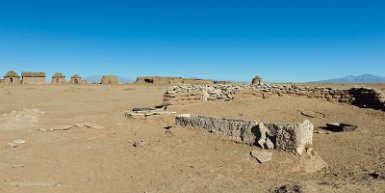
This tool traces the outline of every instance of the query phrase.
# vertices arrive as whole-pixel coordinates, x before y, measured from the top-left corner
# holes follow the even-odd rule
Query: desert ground
[[[318,128],[324,127],[326,122],[344,122],[358,125],[357,131],[349,132],[315,132],[313,139],[314,151],[323,158],[328,167],[314,173],[305,173],[300,168],[300,157],[286,152],[274,151],[272,161],[260,164],[250,156],[250,151],[258,147],[236,143],[221,135],[197,129],[188,129],[174,126],[168,131],[164,127],[174,125],[174,116],[151,117],[144,119],[127,119],[123,113],[135,107],[147,107],[161,104],[166,86],[127,85],[103,85],[21,86],[1,87],[0,92],[0,186],[0,192],[9,193],[17,192],[28,193],[103,193],[107,192],[120,193],[166,193],[171,192],[246,193],[273,192],[285,185],[301,187],[297,192],[373,192],[384,193],[385,186],[385,112],[303,97],[286,96],[282,97],[239,99],[232,101],[214,101],[169,107],[168,111],[174,111],[178,114],[187,113],[239,119],[247,119],[268,122],[296,123],[308,119]],[[60,130],[43,132],[39,129],[61,128],[68,125],[72,126],[81,123],[90,123],[104,128],[74,127],[68,130]],[[325,118],[311,118],[301,115],[301,111],[315,111],[325,113]],[[6,144],[18,139],[26,141],[13,148]],[[346,88],[356,86],[350,84],[324,85],[325,86]],[[367,85],[385,91],[385,84]]]

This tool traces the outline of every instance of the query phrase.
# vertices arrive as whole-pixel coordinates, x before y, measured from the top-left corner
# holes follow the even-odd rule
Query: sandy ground
[[[141,119],[126,119],[122,113],[134,107],[143,107],[161,104],[164,86],[138,86],[132,85],[114,86],[91,85],[87,86],[52,86],[4,87],[0,89],[0,144],[4,145],[0,149],[0,192],[50,193],[57,192],[101,193],[110,192],[119,193],[192,192],[222,192],[226,193],[243,192],[247,193],[270,192],[280,186],[287,184],[298,184],[304,192],[385,192],[385,179],[381,178],[385,175],[385,112],[359,108],[344,104],[336,104],[324,101],[299,97],[274,97],[267,99],[246,99],[227,102],[218,101],[179,106],[174,106],[169,109],[178,113],[191,113],[230,118],[247,119],[268,122],[301,122],[306,119],[300,112],[308,110],[324,113],[326,117],[321,119],[307,118],[317,127],[323,127],[326,122],[344,122],[356,124],[360,127],[356,131],[324,134],[315,133],[313,138],[315,151],[329,164],[327,168],[312,174],[305,173],[297,169],[301,159],[289,153],[274,151],[272,161],[260,164],[248,154],[256,147],[236,143],[218,134],[207,133],[202,130],[173,127],[169,133],[163,127],[173,124],[173,117],[168,117]],[[38,128],[53,128],[85,122],[102,125],[104,129],[81,128],[59,131],[41,132]],[[6,148],[6,144],[16,139],[22,139],[27,142],[14,148]],[[133,143],[143,141],[142,145],[134,148]],[[385,85],[378,84],[376,88],[383,89]]]

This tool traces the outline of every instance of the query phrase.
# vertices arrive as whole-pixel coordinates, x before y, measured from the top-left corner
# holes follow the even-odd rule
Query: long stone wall
[[[136,83],[143,84],[186,84],[195,84],[199,85],[210,84],[214,84],[214,81],[205,79],[190,78],[174,77],[168,77],[152,76],[148,76],[146,77],[137,77]]]
[[[215,133],[219,133],[231,138],[235,141],[252,145],[258,145],[263,148],[275,149],[301,154],[305,152],[309,148],[311,148],[312,144],[313,130],[314,128],[313,124],[306,120],[302,123],[294,124],[266,124],[253,120],[236,120],[232,119],[216,118],[205,116],[186,114],[176,116],[176,124],[186,128],[199,128]]]
[[[385,95],[380,91],[375,89],[367,88],[337,89],[317,87],[300,87],[293,85],[277,85],[273,84],[269,85],[260,85],[241,84],[237,85],[180,85],[169,87],[166,92],[165,91],[163,105],[180,105],[206,101],[223,100],[228,101],[240,98],[247,98],[256,97],[267,98],[277,96],[283,96],[287,95],[292,96],[299,96],[318,99],[333,102],[346,103],[365,108],[371,108],[385,111]]]

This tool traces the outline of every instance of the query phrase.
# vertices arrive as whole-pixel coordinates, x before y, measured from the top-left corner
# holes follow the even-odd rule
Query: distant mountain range
[[[363,74],[365,75],[354,76],[352,75],[340,78],[332,79],[317,81],[312,81],[310,82],[317,83],[385,83],[385,77],[381,76],[378,76],[370,74]]]
[[[93,76],[89,76],[82,78],[88,81],[89,82],[100,83],[101,81],[101,79],[103,75],[91,75]],[[135,80],[136,79],[125,78],[127,77],[122,77],[118,76],[119,83],[120,82],[126,83],[130,82],[134,82]]]

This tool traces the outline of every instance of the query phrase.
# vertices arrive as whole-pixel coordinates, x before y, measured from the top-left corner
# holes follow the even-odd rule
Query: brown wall
[[[21,83],[19,78],[17,77],[7,77],[3,79],[1,83],[4,85],[20,85]]]
[[[46,77],[22,77],[22,84],[33,84],[31,85],[36,84],[34,85],[44,84],[46,83],[45,78]]]
[[[81,78],[74,78],[72,77],[70,81],[71,84],[81,84],[82,83]]]
[[[54,77],[53,76],[51,83],[52,84],[61,84],[65,83],[65,78],[56,77],[58,78]]]
[[[101,82],[101,84],[118,84],[119,82],[118,83],[118,78],[115,76],[103,76]]]

